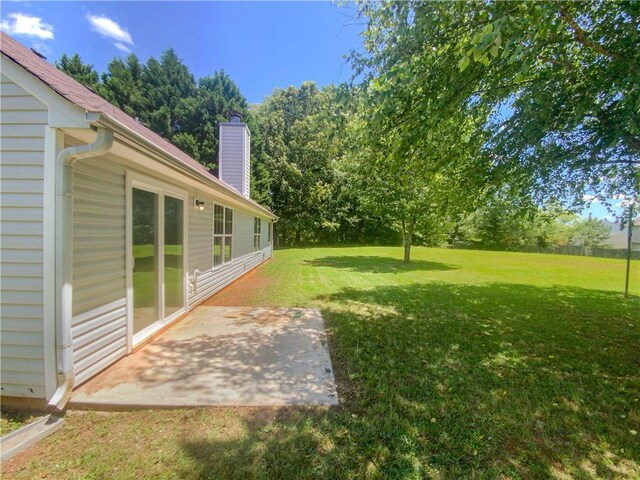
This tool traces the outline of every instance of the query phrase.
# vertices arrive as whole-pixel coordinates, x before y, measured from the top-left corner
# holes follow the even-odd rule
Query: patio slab
[[[73,392],[69,407],[98,409],[163,408],[209,406],[267,406],[304,404],[309,405],[338,405],[338,400],[332,366],[327,345],[322,315],[318,309],[305,308],[229,307],[200,306],[181,321],[145,347],[121,360]]]

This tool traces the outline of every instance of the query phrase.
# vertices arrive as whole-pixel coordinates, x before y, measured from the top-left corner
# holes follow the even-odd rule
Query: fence
[[[586,256],[625,259],[627,258],[627,249],[619,249],[595,247],[569,246],[560,246],[551,248],[537,247],[522,247],[508,250],[529,253],[541,253],[567,255]],[[452,247],[456,249],[487,249],[479,246],[480,245],[457,242]],[[635,260],[640,260],[640,251],[631,251],[631,258]]]

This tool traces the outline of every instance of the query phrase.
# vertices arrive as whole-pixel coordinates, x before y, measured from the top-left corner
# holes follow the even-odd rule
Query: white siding
[[[2,113],[0,117],[0,328],[2,395],[41,398],[45,398],[43,259],[44,158],[45,130],[48,117],[47,107],[4,75],[0,75],[0,101]]]
[[[249,198],[250,196],[250,157],[250,136],[247,128],[244,133],[244,149],[243,154],[244,166],[243,175],[244,183],[243,187],[244,189],[242,192],[245,197]]]
[[[193,198],[188,199],[190,203],[188,223],[188,266],[190,274],[193,275],[196,270],[201,273],[209,272],[212,268],[213,262],[213,200],[197,194],[198,200],[205,201],[204,210],[200,211],[199,209],[192,207],[193,203]]]
[[[214,199],[197,194],[198,199],[205,201],[205,210],[201,211],[190,207],[189,218],[189,301],[191,308],[206,299],[267,259],[271,257],[271,246],[266,244],[262,250],[255,252],[253,246],[253,214],[237,208],[234,211],[233,240],[233,260],[229,263],[212,268],[212,205]],[[263,218],[263,224],[268,221]],[[193,203],[192,197],[189,203]]]
[[[75,384],[79,385],[126,354],[127,343],[126,298],[126,210],[125,206],[126,194],[125,167],[118,163],[104,158],[79,161],[74,168],[73,322],[72,326]],[[198,199],[206,201],[204,211],[192,207],[194,192],[189,192],[188,239],[188,274],[190,279],[189,306],[193,307],[271,256],[271,246],[257,252],[253,251],[253,214],[234,208],[233,261],[212,269],[212,249],[213,227],[212,205],[216,199],[200,194],[194,194]],[[264,218],[263,227],[268,222]],[[262,236],[266,240],[266,230]]]
[[[226,183],[231,186],[247,198],[250,196],[249,183],[249,146],[250,136],[247,127],[243,124],[222,123],[220,126],[220,145],[219,162],[220,178]]]
[[[45,334],[50,335],[49,324],[44,325],[45,312],[53,311],[49,304],[45,310],[45,291],[50,304],[53,286],[44,282],[45,251],[44,223],[51,222],[46,232],[53,231],[53,216],[44,217],[45,202],[45,148],[51,148],[51,135],[45,136],[48,128],[49,112],[47,106],[2,74],[0,81],[0,223],[0,342],[2,395],[45,398],[54,382],[55,361],[48,363],[50,386],[45,383],[45,350],[54,348],[52,339],[45,344]],[[75,384],[80,384],[127,353],[126,289],[126,193],[125,168],[121,163],[105,158],[78,161],[73,171],[73,277],[72,334]],[[203,197],[208,201],[204,212],[191,208],[188,220],[188,276],[194,279],[189,295],[190,308],[207,298],[271,256],[271,246],[263,242],[263,250],[253,252],[253,213],[234,207],[233,260],[222,266],[212,269],[212,197]],[[232,127],[230,142],[223,148],[232,155],[238,155],[237,168],[228,171],[236,187],[248,197],[249,193],[249,134],[246,128]],[[46,187],[53,197],[52,183],[47,180]],[[177,185],[177,178],[160,178]],[[47,269],[52,270],[54,266],[48,263]],[[263,239],[266,234],[263,219]]]
[[[243,256],[249,254],[254,253],[254,215],[250,213],[238,212],[237,219],[234,225],[235,232],[238,232],[234,236],[234,247],[237,257]]]
[[[73,311],[72,332],[75,382],[77,386],[127,353],[125,233],[126,212],[125,207],[125,172],[123,167],[102,157],[78,162],[74,168],[73,237]]]

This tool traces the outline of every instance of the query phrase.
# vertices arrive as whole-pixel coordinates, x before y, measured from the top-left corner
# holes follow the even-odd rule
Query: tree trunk
[[[410,261],[410,255],[412,239],[411,240],[411,235],[407,235],[404,239],[404,255],[403,262],[409,263]]]
[[[299,247],[301,244],[301,230],[299,229],[296,230],[295,244]]]
[[[402,231],[404,250],[403,262],[410,263],[410,254],[412,242],[412,234],[413,228],[408,228],[404,219],[402,221]]]

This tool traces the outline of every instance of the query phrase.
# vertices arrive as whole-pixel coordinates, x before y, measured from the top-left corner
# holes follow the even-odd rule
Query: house
[[[216,177],[192,158],[50,64],[3,32],[1,39],[0,132],[1,229],[0,234],[1,384],[3,400],[47,404],[60,408],[66,403],[72,389],[123,357],[154,334],[172,324],[211,295],[271,257],[273,213],[250,199],[249,151],[250,131],[237,115],[220,126],[220,179]]]
[[[606,243],[615,249],[627,249],[628,239],[628,227],[622,228],[621,227],[620,223],[613,222],[606,219],[602,221],[611,231],[610,235]],[[633,222],[633,226],[631,244],[631,251],[640,252],[640,217],[636,217]]]

